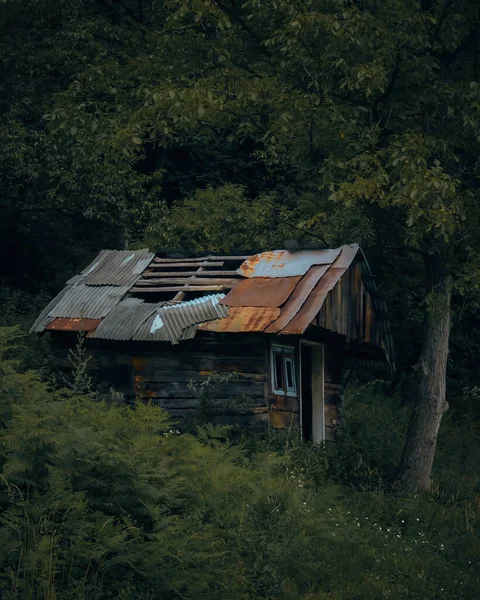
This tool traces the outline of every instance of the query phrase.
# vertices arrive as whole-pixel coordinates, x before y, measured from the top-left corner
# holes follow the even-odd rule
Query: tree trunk
[[[428,491],[430,484],[430,479],[435,452],[438,432],[444,412],[449,408],[446,399],[446,376],[451,314],[451,276],[446,259],[439,254],[425,256],[427,303],[424,319],[424,338],[422,351],[417,366],[419,381],[417,403],[407,435],[401,464],[396,484],[405,491],[412,492]]]

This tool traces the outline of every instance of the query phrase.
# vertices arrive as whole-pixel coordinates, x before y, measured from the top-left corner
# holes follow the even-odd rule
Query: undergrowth
[[[405,498],[390,492],[386,482],[400,451],[399,443],[408,416],[398,399],[383,395],[378,385],[355,390],[347,399],[348,433],[341,454],[298,443],[293,436],[251,443],[232,443],[227,429],[205,425],[195,434],[178,434],[161,408],[139,403],[135,408],[97,401],[94,395],[80,393],[77,385],[54,390],[33,371],[22,371],[15,359],[16,329],[0,329],[0,586],[2,600],[31,600],[176,599],[341,600],[479,598],[479,493],[474,461],[478,460],[478,424],[451,416],[443,428],[436,469],[434,491],[428,496]]]

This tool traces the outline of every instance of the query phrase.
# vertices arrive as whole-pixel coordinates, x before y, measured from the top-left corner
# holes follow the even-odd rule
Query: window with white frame
[[[272,390],[273,394],[280,395],[297,396],[297,391],[295,371],[295,361],[294,348],[274,345],[271,348],[271,370]]]

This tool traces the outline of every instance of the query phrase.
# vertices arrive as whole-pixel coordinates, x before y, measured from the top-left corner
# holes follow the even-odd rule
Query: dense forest
[[[480,597],[480,376],[479,372],[480,332],[480,5],[477,0],[4,0],[0,6],[0,300],[0,596],[6,599],[241,598],[307,600]],[[290,434],[252,438],[242,431],[205,425],[180,435],[165,413],[151,405],[128,406],[101,402],[84,371],[82,348],[72,355],[73,376],[65,380],[56,369],[46,341],[26,334],[34,319],[49,300],[103,248],[247,253],[284,247],[286,240],[332,248],[352,241],[362,244],[390,313],[396,352],[396,371],[382,380],[354,373],[347,388],[345,437],[334,451],[299,442]]]

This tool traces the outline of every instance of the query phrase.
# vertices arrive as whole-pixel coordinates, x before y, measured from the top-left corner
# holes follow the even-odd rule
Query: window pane
[[[274,352],[274,372],[275,378],[274,385],[275,389],[279,390],[283,390],[284,385],[283,384],[283,360],[281,352]]]
[[[286,359],[286,371],[287,385],[287,389],[290,389],[294,387],[293,382],[293,380],[292,363],[290,359]]]

